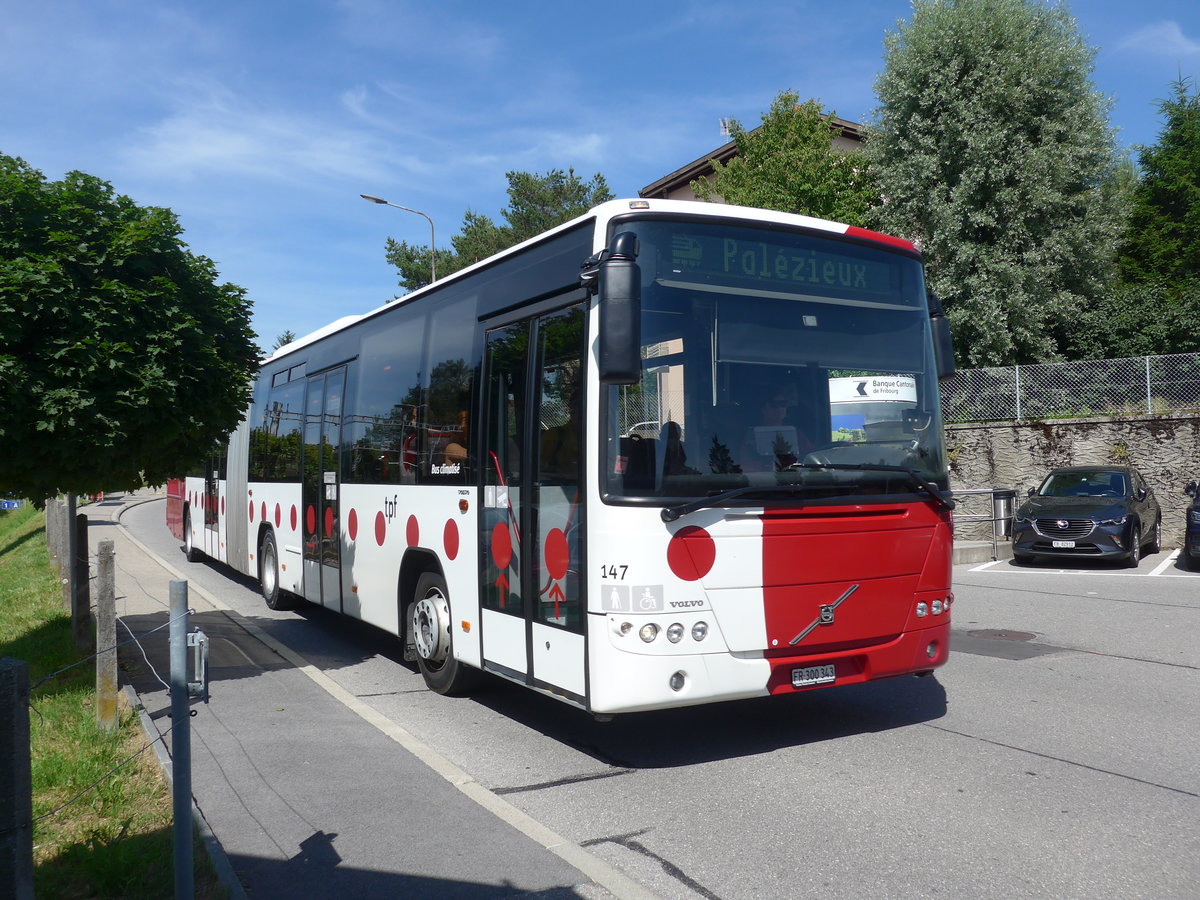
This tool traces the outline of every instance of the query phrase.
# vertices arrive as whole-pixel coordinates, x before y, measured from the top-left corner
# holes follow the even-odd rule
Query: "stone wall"
[[[1129,464],[1138,468],[1154,491],[1162,508],[1164,546],[1177,547],[1182,543],[1185,509],[1190,501],[1183,491],[1188,481],[1200,479],[1200,417],[1193,414],[1166,414],[1146,417],[1075,419],[946,425],[945,435],[952,490],[1015,488],[1019,505],[1031,487],[1037,487],[1048,470],[1057,466],[1097,464]],[[967,497],[959,507],[969,514],[990,513],[990,501],[983,497]],[[964,523],[955,530],[961,538],[985,538],[983,527]]]

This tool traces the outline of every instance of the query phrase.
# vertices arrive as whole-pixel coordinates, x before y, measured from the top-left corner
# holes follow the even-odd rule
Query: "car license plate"
[[[1054,548],[1059,548],[1068,549],[1075,548],[1077,542],[1068,540],[1056,540],[1051,542]]]
[[[816,685],[833,683],[836,678],[834,664],[792,669],[792,681],[794,687],[804,687]]]

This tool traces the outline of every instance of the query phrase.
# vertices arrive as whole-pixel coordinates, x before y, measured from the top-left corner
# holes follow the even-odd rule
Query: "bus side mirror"
[[[640,334],[641,312],[641,281],[640,268],[636,262],[639,246],[637,235],[631,232],[621,232],[614,236],[608,252],[599,266],[599,376],[602,384],[625,385],[637,383],[641,377],[641,343]]]
[[[927,297],[937,375],[940,380],[956,373],[954,348],[951,330],[940,300],[932,291],[927,291]]]

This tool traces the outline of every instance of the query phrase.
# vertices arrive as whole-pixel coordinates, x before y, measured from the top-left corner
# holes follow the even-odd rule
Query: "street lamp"
[[[376,204],[385,205],[419,215],[423,217],[429,222],[431,233],[431,275],[430,284],[436,280],[436,252],[435,233],[433,220],[426,214],[418,210],[413,209],[390,202],[382,198],[364,193],[359,195],[364,199]]]

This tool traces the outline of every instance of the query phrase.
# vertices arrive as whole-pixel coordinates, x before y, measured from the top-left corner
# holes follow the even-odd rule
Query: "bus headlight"
[[[655,623],[647,623],[639,630],[639,635],[642,640],[647,643],[653,642],[656,638],[660,629]]]
[[[692,626],[691,633],[692,639],[698,642],[705,639],[708,633],[708,626],[706,622],[702,621],[696,623]]]
[[[683,689],[686,683],[686,674],[682,671],[677,671],[669,678],[669,686],[672,690],[677,692]]]
[[[666,630],[666,638],[672,643],[678,643],[684,637],[684,625],[677,623],[672,623]]]

